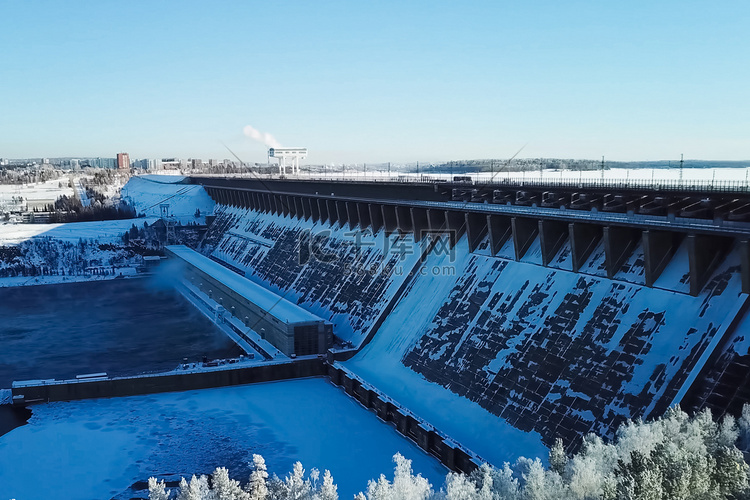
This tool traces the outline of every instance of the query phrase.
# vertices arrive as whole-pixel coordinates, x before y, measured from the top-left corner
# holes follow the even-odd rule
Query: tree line
[[[572,456],[567,456],[560,439],[549,452],[547,467],[540,459],[519,458],[512,466],[507,462],[500,469],[484,464],[469,475],[448,473],[443,486],[437,490],[423,477],[413,474],[410,461],[398,454],[394,457],[395,469],[392,481],[383,475],[369,482],[365,490],[355,496],[355,500],[643,500],[709,500],[750,498],[748,475],[749,467],[741,450],[750,449],[750,406],[746,405],[739,420],[727,415],[719,422],[714,422],[708,409],[691,417],[678,408],[671,409],[662,417],[650,422],[628,421],[619,428],[613,441],[607,443],[593,433],[585,438],[581,450]],[[211,476],[194,476],[188,481],[183,478],[173,491],[162,481],[150,477],[149,494],[152,500],[338,500],[337,488],[330,473],[326,470],[321,481],[319,471],[313,469],[307,477],[299,461],[284,479],[269,475],[262,457],[254,454],[252,474],[244,485],[230,478],[226,468],[217,468]]]

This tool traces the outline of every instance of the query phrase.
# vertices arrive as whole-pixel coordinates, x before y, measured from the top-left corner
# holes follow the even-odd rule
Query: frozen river
[[[264,455],[271,474],[286,475],[295,461],[300,460],[308,472],[312,467],[331,470],[342,500],[351,499],[356,492],[365,490],[369,479],[375,479],[382,473],[391,479],[393,474],[392,456],[398,451],[413,461],[414,471],[428,478],[435,488],[440,488],[447,470],[436,461],[326,380],[318,378],[157,395],[45,404],[32,407],[33,415],[27,424],[0,437],[0,498],[47,499],[51,498],[82,499],[130,498],[130,486],[151,476],[190,475],[194,473],[210,473],[216,466],[227,466],[234,477],[246,481],[252,453]]]
[[[172,289],[153,287],[151,279],[138,279],[23,287],[0,288],[0,388],[8,388],[13,380],[53,378],[62,379],[85,373],[106,372],[112,375],[127,375],[147,371],[173,369],[186,357],[195,362],[205,355],[211,358],[234,357],[242,353],[236,345]]]

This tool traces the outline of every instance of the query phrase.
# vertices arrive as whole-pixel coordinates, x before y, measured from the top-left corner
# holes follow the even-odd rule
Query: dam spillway
[[[379,188],[353,183],[341,198],[329,185],[285,180],[285,194],[268,190],[277,184],[253,188],[216,179],[204,182],[207,192],[217,200],[216,217],[200,250],[239,270],[252,280],[332,322],[339,341],[355,347],[370,343],[344,366],[407,407],[418,407],[420,416],[494,464],[508,458],[456,423],[434,401],[453,397],[479,407],[478,417],[490,428],[509,427],[530,435],[528,448],[513,450],[528,455],[539,450],[533,441],[549,446],[560,436],[573,449],[588,431],[607,436],[626,418],[651,418],[684,399],[697,409],[707,404],[709,394],[698,389],[718,376],[710,373],[716,350],[743,347],[732,341],[747,323],[748,224],[742,221],[679,216],[689,212],[637,213],[501,204],[441,201],[438,187],[413,189],[423,195],[408,196],[408,186],[400,186],[399,199],[374,197]],[[322,234],[318,247],[338,258],[298,260],[309,244],[308,237]],[[440,234],[446,234],[450,245],[436,244]],[[367,269],[391,270],[377,273],[361,272]]]

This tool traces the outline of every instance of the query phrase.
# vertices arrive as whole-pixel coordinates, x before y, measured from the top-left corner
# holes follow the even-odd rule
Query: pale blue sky
[[[525,145],[521,157],[607,158],[626,160],[685,158],[750,160],[750,3],[746,1],[585,1],[389,2],[327,1],[147,2],[73,1],[25,2],[0,0],[0,157],[61,156],[112,156],[121,149],[134,157],[229,157],[221,140],[247,161],[265,161],[265,146],[241,135],[245,124],[274,135],[282,145],[309,147],[309,162],[415,161],[508,157]]]

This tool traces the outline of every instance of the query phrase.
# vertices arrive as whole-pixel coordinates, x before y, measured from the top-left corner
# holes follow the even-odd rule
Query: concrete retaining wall
[[[272,381],[326,375],[326,365],[322,358],[307,358],[285,363],[263,364],[218,370],[194,371],[184,373],[172,372],[164,374],[83,381],[72,380],[66,381],[51,381],[12,388],[13,404],[18,405],[56,401],[63,401],[98,398],[120,397],[156,393],[183,391]]]
[[[328,376],[333,384],[342,387],[345,392],[365,407],[374,411],[381,420],[392,423],[399,433],[413,441],[426,452],[434,456],[452,471],[470,473],[483,462],[480,458],[457,444],[403,407],[338,364],[328,364],[321,358],[307,358],[285,363],[271,363],[212,371],[170,372],[166,374],[82,381],[75,380],[61,381],[42,381],[12,388],[13,404],[19,406],[46,402],[130,396],[155,393],[184,391],[316,376]]]
[[[469,473],[476,469],[483,461],[477,456],[461,447],[437,430],[414,415],[409,411],[374,388],[340,365],[336,363],[326,365],[328,375],[332,383],[340,387],[349,395],[365,407],[374,411],[381,420],[392,423],[399,433],[413,441],[423,450],[439,459],[450,470],[458,472]]]

